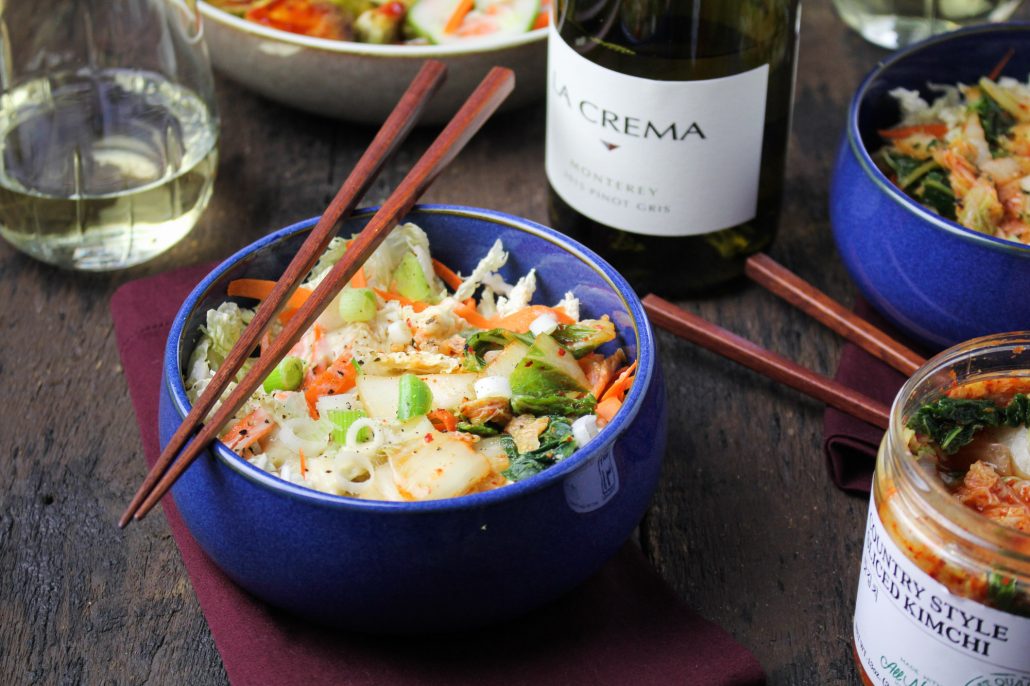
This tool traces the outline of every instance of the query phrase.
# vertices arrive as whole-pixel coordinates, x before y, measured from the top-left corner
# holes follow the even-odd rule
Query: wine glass
[[[867,40],[881,47],[892,49],[903,47],[937,34],[978,23],[1006,21],[1015,11],[1023,0],[833,0],[838,15],[852,28],[857,31]]]
[[[0,0],[0,235],[31,256],[60,267],[97,271],[125,268],[150,259],[180,241],[191,229],[210,200],[217,163],[218,120],[214,103],[213,82],[199,13],[193,0]]]

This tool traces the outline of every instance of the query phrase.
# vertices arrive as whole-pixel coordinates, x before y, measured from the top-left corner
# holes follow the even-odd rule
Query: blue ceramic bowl
[[[540,275],[538,301],[555,302],[569,289],[582,300],[584,317],[612,314],[622,344],[639,363],[638,377],[621,411],[584,450],[535,477],[493,491],[447,500],[413,503],[374,502],[335,496],[293,485],[252,466],[218,442],[186,471],[173,490],[175,501],[192,534],[215,563],[239,585],[271,604],[323,623],[369,632],[407,633],[453,629],[489,623],[516,616],[563,594],[599,569],[627,539],[646,510],[657,483],[666,434],[664,387],[651,328],[636,295],[624,279],[590,250],[546,227],[507,214],[471,208],[435,205],[418,207],[407,217],[429,233],[434,254],[452,267],[468,273],[497,237],[511,254],[504,276],[511,278],[537,267]],[[273,233],[228,258],[193,290],[175,319],[165,350],[158,430],[163,447],[189,409],[181,378],[205,312],[226,299],[227,282],[240,277],[277,278],[314,224],[314,218]],[[359,231],[373,210],[358,212],[341,233]]]
[[[901,113],[889,90],[900,87],[919,91],[928,102],[933,96],[926,83],[974,83],[989,71],[1011,47],[1016,51],[1003,73],[1024,80],[1030,72],[1030,24],[1015,23],[974,27],[927,40],[888,57],[867,76],[855,94],[849,109],[846,132],[840,145],[830,195],[830,212],[835,239],[844,263],[867,299],[892,322],[915,338],[934,347],[945,347],[976,336],[1030,328],[1030,299],[1022,295],[1030,279],[1030,246],[990,237],[943,218],[909,198],[875,167],[870,155],[882,146],[877,130],[896,126]]]

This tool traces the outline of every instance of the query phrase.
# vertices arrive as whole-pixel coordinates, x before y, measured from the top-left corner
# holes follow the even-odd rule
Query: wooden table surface
[[[252,95],[224,79],[217,82],[222,123],[221,159],[214,199],[194,231],[174,249],[143,267],[107,276],[55,271],[0,244],[0,383],[5,390],[0,429],[0,683],[225,683],[226,676],[165,521],[159,512],[123,533],[114,523],[144,474],[140,441],[115,345],[108,305],[113,289],[129,280],[179,266],[222,258],[268,232],[317,213],[326,204],[374,131],[297,112]],[[686,603],[728,630],[760,659],[772,684],[813,685],[858,683],[851,656],[851,621],[867,500],[837,491],[827,477],[821,446],[822,406],[730,363],[660,332],[663,365],[669,378],[670,434],[662,483],[640,528],[643,551]],[[849,303],[855,291],[835,253],[827,213],[828,184],[848,101],[863,74],[884,54],[844,27],[825,0],[805,6],[781,232],[771,255],[837,299]],[[426,200],[495,208],[546,223],[546,182],[543,171],[544,105],[540,104],[493,120],[427,194]],[[684,303],[686,307],[817,371],[832,374],[842,345],[835,336],[757,287],[744,285],[732,292]],[[415,132],[370,192],[369,203],[383,200],[435,132]]]

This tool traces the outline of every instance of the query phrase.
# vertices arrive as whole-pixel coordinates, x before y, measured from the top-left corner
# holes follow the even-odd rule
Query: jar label
[[[929,686],[1030,686],[1030,619],[1003,612],[954,594],[913,563],[887,534],[877,511],[875,500],[871,500],[868,517],[854,620],[854,641],[861,665],[874,684],[886,686],[904,685]]]
[[[660,236],[682,236],[708,233],[745,223],[756,216],[769,65],[723,78],[692,81],[659,81],[613,72],[581,56],[560,37],[552,25],[549,36],[546,171],[550,184],[565,202],[590,219],[629,232]]]

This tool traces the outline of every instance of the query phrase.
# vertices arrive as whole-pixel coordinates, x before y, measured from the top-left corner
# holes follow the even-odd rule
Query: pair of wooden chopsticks
[[[649,294],[643,300],[644,307],[655,324],[677,335],[878,427],[887,430],[889,423],[889,407],[736,335],[653,294]],[[837,302],[766,255],[756,254],[747,259],[745,271],[750,278],[847,339],[909,377],[925,362],[923,358],[876,327],[861,319]]]
[[[430,184],[475,134],[514,88],[514,75],[510,70],[498,67],[492,69],[362,231],[350,242],[343,256],[255,362],[251,370],[205,422],[207,416],[243,364],[257,346],[265,330],[324,251],[341,223],[354,209],[385,163],[414,125],[428,101],[444,80],[446,68],[441,62],[429,61],[423,66],[271,292],[258,308],[255,316],[169,442],[120,519],[119,526],[124,527],[133,519],[142,519],[221,430],[351,278],[403,216],[408,213]]]

